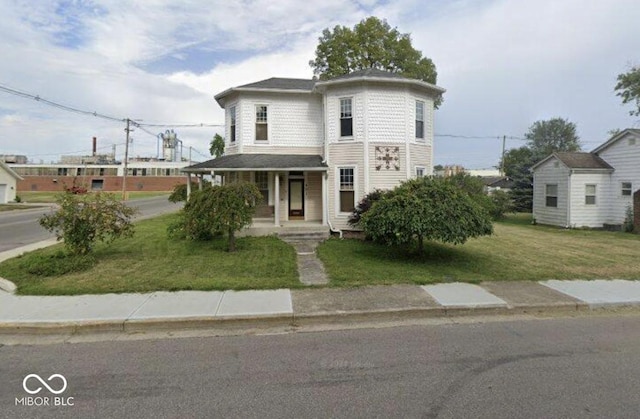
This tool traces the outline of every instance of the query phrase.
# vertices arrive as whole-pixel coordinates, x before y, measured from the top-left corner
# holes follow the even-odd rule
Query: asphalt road
[[[617,317],[595,317],[420,326],[274,335],[197,338],[0,347],[0,417],[116,417],[157,418],[180,417],[304,418],[321,417],[352,418],[390,417],[461,418],[636,418],[640,409],[640,317],[630,315]],[[46,381],[51,374],[62,374],[69,385],[59,397],[73,406],[16,406],[16,399],[28,396],[22,384],[28,374],[38,374],[56,391],[63,389],[60,377]],[[43,386],[32,377],[26,387],[31,391]],[[33,397],[55,397],[45,387]]]
[[[39,225],[38,220],[42,215],[53,210],[49,207],[45,207],[26,210],[21,210],[0,212],[0,252],[55,237],[55,235],[47,232]],[[181,204],[175,204],[168,201],[166,196],[157,196],[159,197],[146,198],[129,201],[129,205],[139,208],[141,212],[137,218],[141,219],[151,217],[165,213],[176,211],[181,208]]]

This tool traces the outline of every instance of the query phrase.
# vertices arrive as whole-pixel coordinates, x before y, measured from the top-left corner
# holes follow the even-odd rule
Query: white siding
[[[407,180],[407,173],[406,166],[407,162],[406,155],[406,148],[402,145],[390,143],[385,144],[381,143],[376,143],[369,146],[369,190],[365,194],[376,189],[391,189],[398,185],[402,182]],[[383,154],[386,148],[394,149],[399,147],[398,157],[399,171],[392,164],[388,170],[384,162],[376,161],[376,148],[377,146]],[[383,166],[378,171],[376,167],[379,165]],[[415,175],[415,168],[413,172]]]
[[[340,142],[363,142],[365,134],[364,121],[365,123],[365,94],[362,87],[352,87],[350,88],[330,89],[326,94],[326,100],[325,119],[327,132],[326,135],[329,143]],[[352,98],[353,132],[353,139],[345,140],[340,137],[340,98]]]
[[[0,185],[4,185],[2,189],[3,189],[3,193],[0,193],[0,204],[11,202],[15,200],[16,196],[17,185],[17,181],[15,177],[10,174],[0,165]]]
[[[412,169],[412,177],[415,177],[416,171],[416,167],[425,167],[425,175],[431,175],[433,169],[431,163],[431,156],[432,150],[431,146],[423,143],[418,144],[411,144],[410,146],[411,162],[410,162]]]
[[[332,144],[329,149],[329,156],[331,163],[328,175],[328,194],[329,206],[328,210],[329,220],[335,228],[346,229],[350,228],[347,223],[348,215],[339,213],[338,208],[339,195],[338,184],[338,167],[354,167],[355,193],[355,202],[360,201],[365,194],[364,189],[364,149],[362,143],[347,142],[345,143]]]
[[[408,132],[408,121],[414,119],[415,106],[415,102],[409,98],[406,89],[396,89],[377,87],[372,87],[367,90],[367,113],[365,116],[368,127],[368,138],[369,142],[404,143],[414,131]]]
[[[569,224],[570,227],[585,227],[598,228],[602,227],[607,217],[609,203],[610,176],[606,173],[574,173],[569,177],[570,189],[571,208]],[[596,185],[596,203],[593,205],[587,205],[585,199],[586,185]]]
[[[537,168],[534,173],[533,214],[534,219],[540,224],[555,225],[565,227],[569,226],[567,215],[569,201],[568,200],[568,185],[569,169],[555,158],[552,158],[545,163]],[[558,194],[557,207],[546,207],[546,184],[558,184]]]
[[[317,154],[316,150],[322,147],[323,143],[322,112],[322,99],[320,95],[312,94],[304,94],[242,93],[239,97],[236,106],[236,141],[239,145],[235,148],[229,147],[225,154],[244,153],[282,153],[281,147],[304,148],[308,147],[312,149],[310,154]],[[268,142],[255,142],[255,114],[257,105],[267,105]],[[227,140],[230,135],[230,119],[228,109],[231,105],[227,106],[226,127]]]
[[[288,154],[303,155],[323,155],[324,147],[293,147],[275,146],[271,147],[257,146],[252,145],[247,147],[246,144],[243,148],[243,153],[249,153],[247,154],[258,153]]]
[[[626,209],[629,205],[632,205],[632,196],[622,196],[621,187],[622,182],[631,182],[633,191],[640,189],[640,140],[630,134],[612,144],[608,147],[600,152],[599,156],[612,166],[616,170],[611,174],[610,187],[610,193],[608,209],[604,222],[614,224],[620,224],[624,221]],[[629,140],[635,138],[635,143],[630,145]]]
[[[322,179],[323,173],[313,172],[307,172],[305,179],[305,220],[310,221],[322,221],[322,210],[323,206],[322,199]]]

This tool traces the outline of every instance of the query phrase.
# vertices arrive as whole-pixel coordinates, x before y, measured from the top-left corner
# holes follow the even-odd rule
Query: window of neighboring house
[[[631,196],[632,194],[632,183],[630,182],[622,182],[621,185],[621,190],[622,196]]]
[[[340,137],[353,137],[353,125],[352,102],[352,98],[341,98],[340,101]]]
[[[547,184],[545,190],[546,203],[546,207],[557,207],[558,199],[558,189],[557,184]]]
[[[415,135],[417,139],[424,139],[424,102],[416,101],[415,118]]]
[[[355,207],[355,199],[354,176],[354,168],[339,168],[339,192],[340,200],[339,204],[340,212],[344,213],[353,211]]]
[[[425,168],[423,167],[416,167],[416,177],[419,178],[424,177],[425,175]]]
[[[592,184],[587,184],[589,185],[585,185],[585,204],[588,205],[595,205],[596,203],[596,185]]]
[[[257,105],[256,108],[256,138],[255,136],[256,141],[268,141],[268,133],[267,110],[267,105]]]
[[[232,143],[236,141],[236,106],[232,106],[229,111],[230,115],[230,142]],[[266,112],[265,115],[266,117]]]

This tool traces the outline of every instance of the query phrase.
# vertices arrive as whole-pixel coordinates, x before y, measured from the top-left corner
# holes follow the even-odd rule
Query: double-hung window
[[[415,114],[415,135],[416,139],[424,140],[424,102],[420,101],[416,101]]]
[[[256,141],[268,141],[268,120],[267,113],[268,107],[265,105],[256,105],[256,135],[255,137]]]
[[[622,182],[621,185],[621,192],[622,196],[631,196],[632,194],[632,183],[630,182]]]
[[[596,185],[594,184],[588,184],[586,185],[585,186],[585,205],[595,205],[596,203]]]
[[[236,107],[234,106],[229,109],[230,119],[230,142],[232,143],[236,141]]]
[[[423,167],[416,167],[416,177],[419,178],[424,177],[425,175],[425,168]]]
[[[341,98],[340,101],[340,137],[353,137],[353,125],[352,102],[352,98]]]
[[[546,201],[545,203],[546,207],[557,207],[558,201],[558,185],[556,184],[546,184],[545,187],[545,195]]]
[[[339,168],[339,204],[340,212],[344,213],[353,211],[355,207],[355,198],[354,175],[354,170],[353,166],[348,168]]]

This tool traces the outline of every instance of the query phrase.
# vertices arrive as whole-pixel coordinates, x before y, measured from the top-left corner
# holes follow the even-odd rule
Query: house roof
[[[481,177],[481,179],[485,185],[491,187],[508,188],[512,188],[514,183],[509,177],[503,176],[487,176],[485,177]]]
[[[187,167],[181,170],[184,172],[203,173],[213,171],[271,171],[275,170],[306,171],[326,171],[328,166],[319,155],[301,155],[279,154],[234,154],[221,157]]]
[[[13,177],[17,180],[24,180],[22,179],[24,178],[19,175],[11,168],[5,163],[2,161],[0,161],[0,168],[5,170],[9,175]]]
[[[592,153],[599,153],[603,150],[609,147],[609,146],[623,138],[627,137],[627,135],[631,135],[635,137],[640,139],[640,129],[630,128],[623,130],[617,134],[612,136],[609,140],[602,144],[592,151]]]
[[[357,81],[386,82],[399,83],[413,85],[428,90],[438,95],[444,93],[445,89],[421,80],[413,79],[405,77],[400,74],[377,69],[366,69],[356,71],[327,80],[321,81],[314,79],[280,78],[275,77],[227,89],[214,97],[220,106],[224,108],[226,97],[235,92],[262,92],[285,93],[308,93],[319,92],[327,86]]]
[[[552,158],[556,158],[560,161],[567,167],[570,169],[590,169],[613,170],[614,168],[596,154],[595,153],[581,152],[555,152],[533,166],[531,170],[534,170]]]

